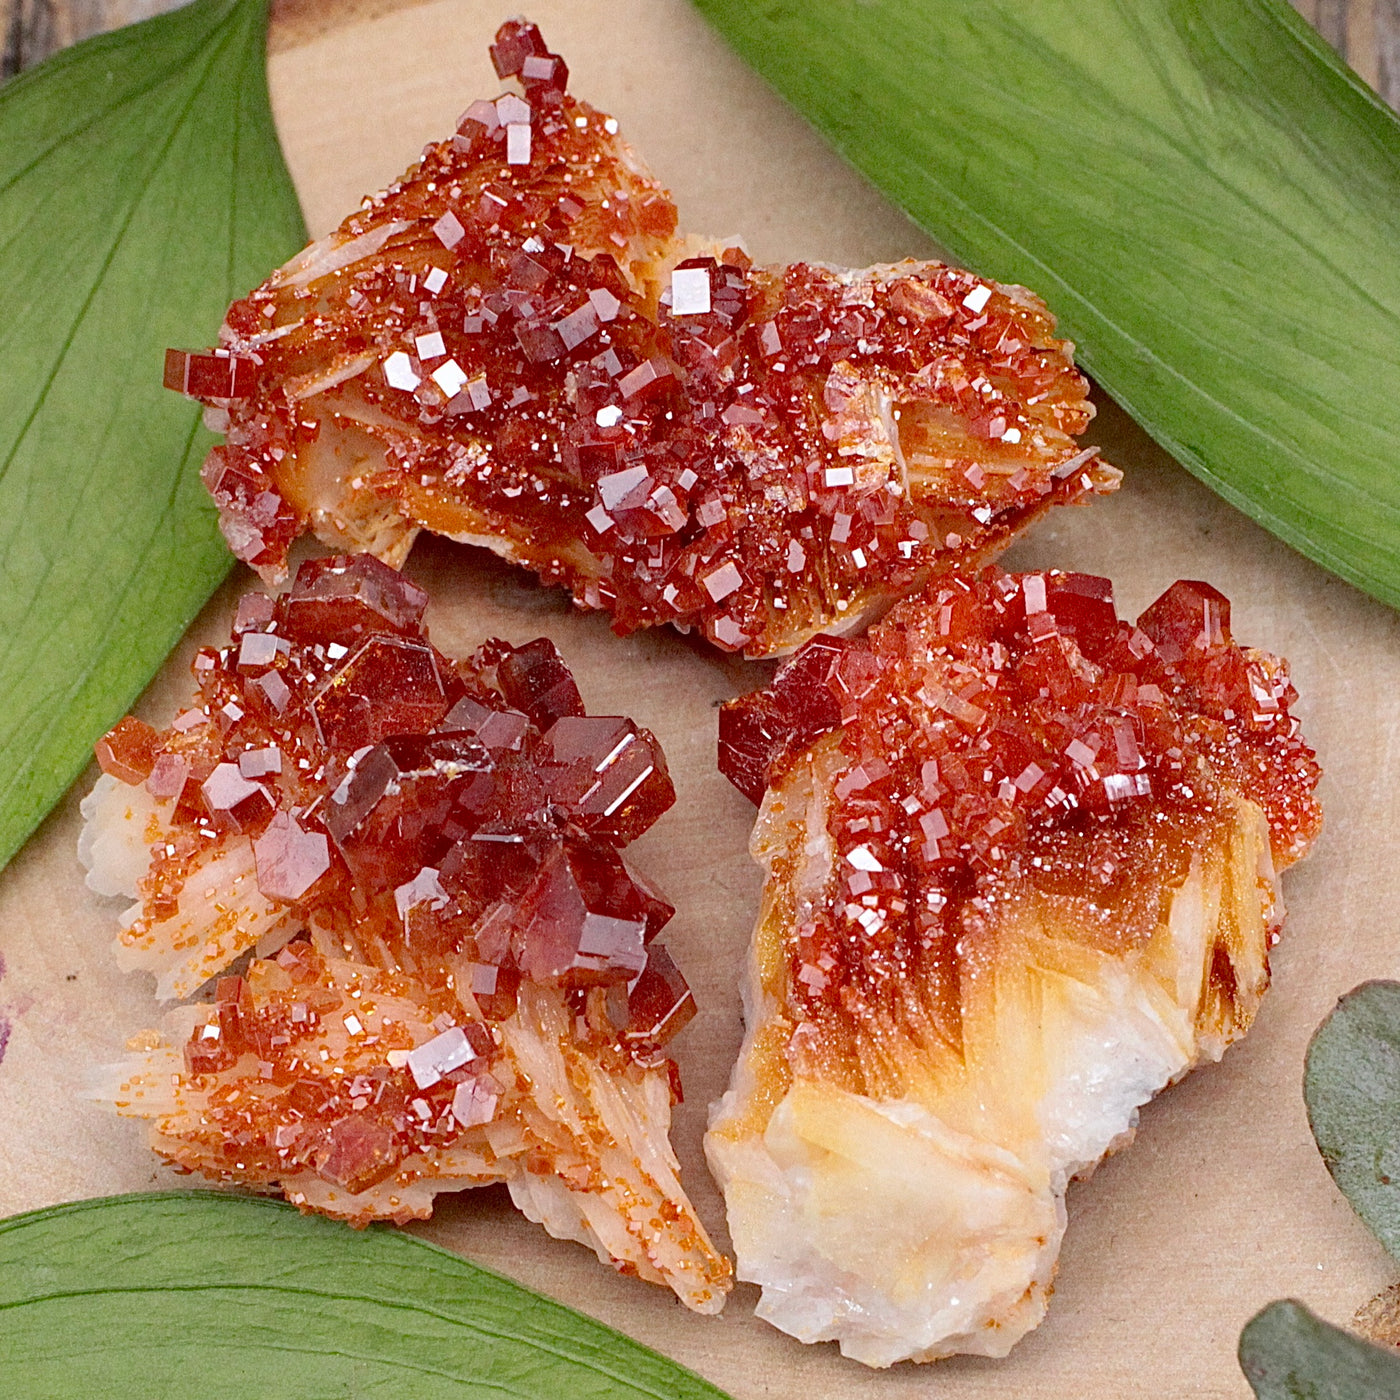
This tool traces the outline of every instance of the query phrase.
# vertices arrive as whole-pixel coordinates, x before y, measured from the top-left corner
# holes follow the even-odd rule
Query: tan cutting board
[[[1070,1228],[1049,1320],[1005,1362],[961,1361],[873,1374],[826,1347],[804,1348],[753,1318],[754,1289],[741,1285],[720,1320],[690,1316],[663,1291],[609,1273],[579,1246],[554,1242],[514,1213],[501,1189],[449,1201],[422,1233],[619,1327],[701,1372],[741,1400],[855,1397],[1246,1397],[1233,1354],[1240,1325],[1270,1298],[1293,1295],[1340,1323],[1396,1273],[1332,1186],[1308,1135],[1299,1084],[1307,1037],[1340,993],[1367,977],[1400,975],[1394,913],[1400,870],[1391,842],[1400,808],[1400,618],[1300,559],[1199,486],[1106,402],[1092,436],[1127,474],[1117,498],[1050,518],[1013,552],[1016,567],[1064,566],[1113,576],[1123,610],[1137,612],[1178,576],[1209,578],[1234,599],[1237,636],[1291,657],[1307,730],[1326,768],[1327,829],[1311,860],[1286,878],[1290,925],[1274,959],[1276,984],[1249,1039],[1145,1111],[1138,1143],[1070,1192]],[[670,633],[616,640],[603,622],[477,552],[431,544],[416,551],[409,571],[433,593],[433,640],[462,651],[491,633],[519,642],[547,632],[566,650],[591,709],[632,714],[662,737],[677,781],[679,803],[635,849],[639,865],[669,891],[679,910],[668,939],[703,1008],[677,1045],[687,1090],[675,1136],[691,1194],[718,1237],[726,1241],[720,1201],[704,1167],[700,1144],[707,1104],[722,1091],[741,1035],[735,979],[759,884],[745,849],[752,809],[713,771],[715,705],[763,680],[764,669],[701,652]],[[853,174],[764,87],[681,0],[536,0],[531,13],[570,64],[572,89],[612,113],[678,198],[684,226],[723,235],[741,230],[756,259],[863,263],[931,252],[929,241]],[[0,1010],[10,1031],[0,1070],[0,1213],[173,1182],[143,1147],[144,1126],[109,1116],[80,1097],[88,1065],[117,1058],[126,1037],[154,1021],[150,982],[116,973],[107,954],[116,909],[86,892],[74,854],[78,798],[90,774],[0,878]],[[508,8],[478,0],[440,0],[344,27],[273,55],[273,106],[313,234],[325,231],[365,193],[390,179],[473,98],[498,91],[484,48]],[[190,686],[186,667],[195,644],[224,636],[231,601],[250,579],[241,572],[212,603],[140,705],[143,715],[164,722]]]

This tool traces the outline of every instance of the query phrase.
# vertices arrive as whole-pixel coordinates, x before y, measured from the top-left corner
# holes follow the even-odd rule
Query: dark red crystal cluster
[[[211,405],[228,436],[203,469],[233,552],[274,580],[284,568],[288,543],[306,527],[337,548],[365,548],[397,563],[419,527],[490,546],[572,590],[581,605],[610,610],[619,632],[664,623],[701,630],[716,646],[757,656],[784,652],[825,627],[851,622],[937,573],[976,566],[1042,510],[1114,486],[1118,475],[1073,441],[1091,418],[1086,386],[1044,305],[1030,293],[932,262],[848,273],[808,264],[755,268],[741,249],[678,239],[675,205],[616,136],[616,122],[564,93],[567,70],[531,24],[509,22],[491,50],[499,74],[520,80],[524,93],[471,104],[452,139],[430,146],[405,176],[229,310],[216,351],[170,353],[166,383]]]
[[[353,1193],[392,1175],[403,1159],[489,1123],[514,1083],[491,1078],[500,1023],[514,1015],[523,982],[557,989],[574,1012],[573,1037],[614,1066],[664,1064],[659,1048],[694,1015],[694,1003],[676,964],[654,939],[674,911],[619,855],[675,801],[664,758],[654,737],[625,718],[587,715],[572,676],[551,642],[487,643],[467,662],[454,662],[431,645],[421,625],[427,597],[414,583],[366,554],[304,563],[285,596],[247,595],[239,603],[230,644],[196,654],[197,701],[162,732],[127,717],[97,744],[102,770],[126,784],[146,786],[161,815],[139,916],[123,936],[133,942],[158,938],[165,919],[176,929],[187,878],[233,845],[250,844],[260,898],[291,917],[283,927],[310,933],[217,985],[216,1014],[196,1025],[185,1048],[186,1073],[196,1079],[240,1066],[267,1091],[253,1094],[239,1078],[203,1119],[236,1181],[277,1180],[298,1164]],[[366,1009],[378,1001],[402,1008],[371,1029]],[[329,1069],[322,1022],[330,1015],[338,1027]],[[321,1063],[302,1056],[307,1036],[321,1046]]]
[[[1318,767],[1290,709],[1296,698],[1283,661],[1234,643],[1227,599],[1204,582],[1177,582],[1133,624],[1118,619],[1107,579],[1055,572],[1011,576],[990,569],[973,580],[952,580],[904,602],[862,639],[815,638],[785,665],[768,688],[729,704],[720,717],[720,767],[756,803],[809,760],[819,766],[835,873],[814,916],[790,932],[790,984],[798,1000],[855,1011],[893,993],[914,968],[942,970],[955,1003],[959,939],[977,930],[992,904],[1028,887],[1100,910],[1105,947],[1128,947],[1157,927],[1159,893],[1180,883],[1192,858],[1238,796],[1254,801],[1267,817],[1275,866],[1300,858],[1319,829]]]

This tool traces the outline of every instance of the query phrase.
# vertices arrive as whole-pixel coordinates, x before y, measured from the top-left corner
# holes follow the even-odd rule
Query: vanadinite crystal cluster
[[[556,1234],[583,1239],[619,1266],[668,1283],[694,1308],[715,1310],[729,1278],[680,1188],[665,1132],[678,1079],[663,1047],[695,1012],[678,967],[655,938],[674,909],[626,865],[619,852],[673,804],[674,791],[656,738],[622,717],[590,716],[553,643],[487,643],[463,663],[433,648],[421,626],[427,595],[368,554],[307,562],[281,598],[251,592],[239,603],[230,644],[195,656],[196,700],[161,733],[128,717],[97,745],[105,778],[88,802],[87,856],[99,887],[138,893],[119,939],[125,962],[157,972],[162,996],[187,996],[252,948],[251,962],[217,980],[214,998],[177,1011],[180,1034],[148,1037],[110,1089],[120,1111],[151,1119],[155,1149],[174,1165],[227,1181],[282,1190],[296,1203],[355,1221],[428,1215],[435,1191],[506,1179],[520,1207]]]
[[[567,68],[529,23],[509,22],[491,50],[499,74],[519,79],[522,91],[468,106],[453,137],[436,144],[398,181],[230,308],[215,351],[170,353],[166,383],[209,404],[211,425],[227,433],[203,469],[233,552],[275,581],[292,538],[308,528],[334,547],[366,550],[400,564],[420,527],[491,549],[570,589],[581,606],[609,609],[619,632],[664,623],[699,631],[722,650],[782,654],[822,629],[849,630],[932,575],[976,566],[1045,509],[1114,488],[1119,475],[1074,441],[1092,416],[1086,384],[1038,297],[935,262],[842,271],[819,265],[754,266],[740,247],[677,235],[677,210],[606,116],[566,93]]]
[[[1215,1059],[1248,1028],[1268,981],[1268,952],[1284,917],[1275,872],[1304,855],[1320,827],[1316,762],[1290,709],[1297,696],[1279,658],[1234,643],[1227,599],[1205,583],[1177,582],[1133,624],[1118,619],[1107,579],[1055,572],[1010,576],[991,569],[904,601],[861,639],[815,638],[761,691],[731,703],[720,718],[720,768],[762,805],[753,850],[769,874],[748,991],[748,1035],[731,1088],[714,1115],[706,1149],[725,1191],[741,1277],[764,1285],[763,1315],[805,1340],[837,1339],[847,1353],[875,1365],[968,1352],[1000,1356],[1044,1314],[1063,1228],[1066,1183],[1131,1137],[1139,1106],[1202,1059]]]
[[[706,1140],[743,1277],[762,1285],[758,1314],[806,1341],[830,1340],[868,1364],[1006,1351],[1044,1315],[1063,1232],[1067,1181],[1131,1138],[1140,1105],[1247,1030],[1268,981],[1268,952],[1283,918],[1276,871],[1304,855],[1319,827],[1316,763],[1298,731],[1285,663],[1234,643],[1226,599],[1205,583],[1177,582],[1133,624],[1118,619],[1107,580],[1073,573],[1002,574],[986,562],[1043,511],[1114,489],[1119,475],[1076,441],[1093,415],[1085,383],[1043,302],[1027,291],[929,261],[846,271],[810,264],[757,267],[738,245],[678,235],[676,208],[605,116],[566,93],[567,67],[528,22],[506,23],[491,56],[518,91],[470,105],[450,138],[229,310],[215,350],[169,352],[165,377],[227,435],[203,470],[233,552],[277,584],[301,532],[352,553],[303,566],[287,594],[244,598],[229,646],[197,655],[198,700],[161,733],[129,718],[103,740],[84,848],[96,889],[140,895],[123,923],[121,956],[156,973],[161,997],[188,997],[218,975],[214,997],[176,1012],[178,1031],[147,1036],[108,1092],[176,1166],[267,1189],[353,1222],[428,1215],[435,1191],[502,1180],[529,1217],[714,1312],[731,1280],[681,1189],[666,1135],[677,1075],[663,1047],[695,1011],[683,977],[654,937],[673,911],[619,855],[674,799],[657,741],[625,719],[590,716],[552,643],[486,644],[466,663],[444,658],[423,635],[424,594],[396,573],[420,528],[492,549],[611,614],[618,632],[666,622],[751,658],[796,653],[767,687],[722,712],[719,766],[761,808],[752,849],[768,875],[746,983],[746,1043]]]
[[[918,948],[944,940],[1004,882],[1085,883],[1114,913],[1118,938],[1132,940],[1136,920],[1121,916],[1147,898],[1143,872],[1165,877],[1196,845],[1196,833],[1229,807],[1224,791],[1244,796],[1268,815],[1274,859],[1288,865],[1308,848],[1321,821],[1314,796],[1318,767],[1289,709],[1297,695],[1279,658],[1234,644],[1228,599],[1206,583],[1178,581],[1133,624],[1118,619],[1108,579],[1056,572],[1016,576],[990,571],[973,581],[956,580],[904,604],[860,639],[816,638],[779,671],[771,686],[727,705],[720,721],[720,768],[756,804],[826,734],[839,755],[830,833],[837,862],[849,867],[844,889],[812,934],[823,946],[799,966],[796,982],[815,997],[831,983],[849,1004],[854,994],[848,975],[823,976],[819,964],[856,952],[875,992]],[[1066,841],[1084,848],[1076,860]]]

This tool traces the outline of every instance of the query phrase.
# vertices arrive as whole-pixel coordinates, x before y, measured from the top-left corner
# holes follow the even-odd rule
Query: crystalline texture
[[[366,632],[393,631],[408,634],[418,632],[428,599],[426,593],[404,576],[368,554],[309,561],[299,569],[292,587],[279,606],[281,632],[291,638],[346,643]]]
[[[1115,903],[1127,924],[1151,914],[1151,891],[1212,809],[1226,809],[1234,791],[1258,804],[1269,824],[1279,865],[1300,855],[1318,831],[1315,761],[1287,710],[1294,695],[1281,662],[1234,645],[1227,601],[1213,587],[1195,582],[1176,583],[1132,625],[1118,620],[1107,579],[1051,572],[1010,577],[990,572],[974,582],[948,584],[902,606],[863,640],[814,640],[780,671],[768,688],[727,706],[720,724],[720,766],[755,801],[767,787],[783,784],[803,755],[832,735],[844,758],[832,785],[837,805],[830,836],[851,875],[792,951],[795,994],[822,1008],[842,1004],[854,977],[873,994],[904,961],[921,958],[932,928],[955,929],[965,902],[1030,869],[1055,868],[1059,880],[1086,879]]]
[[[718,766],[723,774],[754,803],[760,802],[774,764],[791,746],[804,745],[816,735],[839,725],[842,715],[840,701],[831,683],[837,662],[847,648],[843,640],[819,635],[780,669],[769,687],[746,698],[744,705],[728,705],[720,713]]]
[[[125,783],[136,785],[149,778],[156,759],[157,737],[152,727],[131,716],[126,716],[99,741],[95,749],[95,755],[103,772]]]
[[[271,818],[275,805],[266,788],[244,776],[239,764],[226,762],[218,765],[200,787],[205,806],[215,821],[240,831],[260,830]]]
[[[544,736],[543,755],[554,766],[546,779],[552,795],[579,827],[592,835],[623,845],[636,838],[675,802],[675,792],[656,738],[622,718],[567,716],[557,720]]]
[[[502,692],[510,703],[527,714],[535,725],[546,729],[552,722],[567,716],[581,716],[584,712],[583,703],[573,678],[554,644],[547,639],[542,638],[513,650],[498,663],[497,673]]]
[[[252,357],[221,352],[208,353],[172,350],[165,352],[164,386],[194,399],[213,401],[246,398],[255,391],[257,379],[257,363]]]
[[[456,829],[458,803],[485,777],[489,779],[493,766],[484,745],[468,735],[446,735],[441,737],[403,736],[377,746],[361,756],[352,772],[329,795],[318,814],[356,878],[393,888],[424,867],[438,862],[452,843],[447,831]]]
[[[1247,1032],[1269,982],[1269,950],[1281,932],[1277,872],[1304,854],[1319,830],[1316,761],[1289,709],[1296,698],[1281,659],[1235,645],[1224,598],[1204,583],[1176,583],[1133,624],[1118,619],[1109,581],[1083,574],[983,572],[903,600],[863,637],[810,642],[763,690],[731,703],[721,724],[721,766],[762,807],[751,847],[767,878],[744,990],[747,1036],[727,1094],[713,1110],[705,1147],[725,1199],[741,1276],[760,1284],[764,1318],[805,1340],[838,1340],[844,1353],[876,1367],[955,1354],[1002,1355],[1045,1315],[1064,1225],[1066,1184],[1131,1138],[1141,1105]]]
[[[354,750],[396,734],[407,734],[434,727],[450,706],[432,647],[397,637],[377,636],[367,638],[318,691],[310,706],[322,743],[335,750]]]
[[[107,777],[146,791],[128,804],[132,842],[153,856],[121,938],[122,954],[181,995],[259,944],[242,977],[223,978],[182,1045],[163,1041],[113,1096],[122,1109],[152,1119],[155,1148],[177,1167],[262,1189],[280,1186],[296,1204],[356,1221],[426,1217],[436,1191],[504,1179],[530,1214],[580,1222],[571,1232],[629,1271],[670,1284],[694,1308],[716,1310],[730,1279],[669,1168],[664,1134],[677,1072],[659,1049],[694,1010],[684,979],[654,940],[674,910],[626,866],[617,849],[649,826],[674,799],[659,745],[625,718],[589,718],[571,674],[552,642],[489,643],[460,663],[437,651],[422,630],[423,592],[369,555],[311,561],[280,600],[253,593],[239,603],[229,644],[196,654],[194,701],[161,733],[128,717],[97,745]]]
[[[1075,441],[1092,416],[1086,385],[1044,305],[1030,294],[936,262],[906,263],[849,273],[812,264],[757,267],[739,247],[679,234],[675,205],[617,135],[617,123],[566,93],[567,67],[530,23],[508,21],[491,49],[497,72],[523,90],[469,105],[451,137],[427,148],[418,164],[228,311],[215,354],[258,360],[254,392],[218,402],[229,416],[228,440],[205,472],[231,546],[273,581],[298,529],[399,564],[420,528],[486,545],[612,615],[618,631],[670,623],[752,656],[783,655],[821,631],[849,632],[928,579],[977,566],[1045,510],[1113,489],[1118,475]]]
[[[305,829],[290,812],[279,811],[272,818],[263,834],[253,842],[259,890],[270,899],[294,902],[303,898],[330,867],[329,847],[325,834]]]
[[[575,986],[630,980],[643,970],[647,957],[644,941],[647,923],[646,910],[619,857],[611,849],[563,846],[541,872],[533,886],[522,896],[519,933],[521,966],[527,975],[538,981],[556,981]]]
[[[667,1042],[695,1017],[696,1009],[693,996],[683,977],[664,948],[658,946],[649,950],[646,965],[628,994],[628,1019],[626,1033],[628,1038],[659,1046]]]

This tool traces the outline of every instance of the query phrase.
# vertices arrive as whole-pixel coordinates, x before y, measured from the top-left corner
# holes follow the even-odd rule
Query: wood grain
[[[0,81],[37,62],[55,50],[90,35],[176,7],[177,0],[0,0]],[[1291,0],[1294,6],[1389,105],[1400,110],[1400,0]],[[427,0],[273,0],[270,50],[275,53],[294,48],[339,29],[421,4]]]
[[[0,0],[0,81],[42,60],[51,52],[89,36],[172,9],[185,0]],[[421,0],[273,0],[269,50],[278,52],[304,44],[333,31],[425,2]]]

